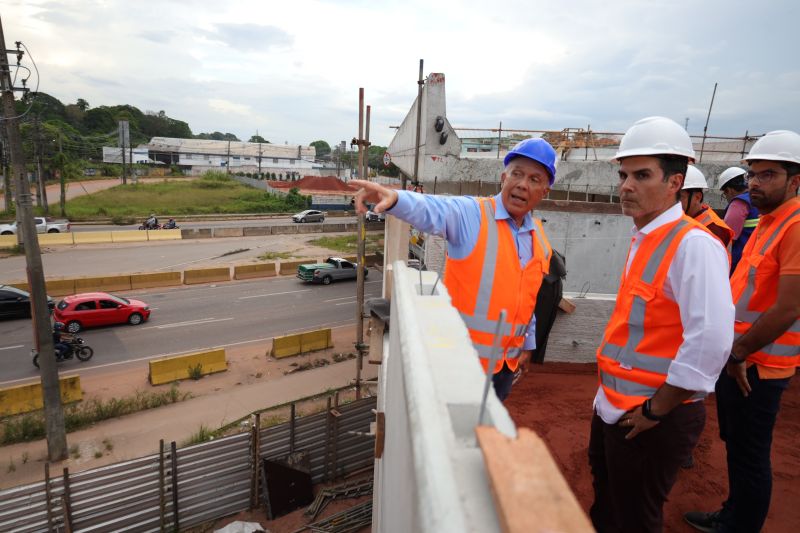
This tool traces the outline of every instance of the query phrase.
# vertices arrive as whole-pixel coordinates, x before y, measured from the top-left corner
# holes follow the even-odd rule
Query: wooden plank
[[[475,429],[483,455],[502,532],[564,532],[577,533],[594,531],[591,524],[555,463],[544,442],[531,429],[519,428],[517,439],[511,439],[497,431],[494,427],[480,426]]]
[[[370,317],[369,336],[369,356],[368,363],[377,365],[382,364],[383,346],[385,327],[385,323],[381,320],[374,316]]]
[[[568,314],[571,314],[575,312],[576,308],[575,304],[563,297],[558,304],[559,309]]]

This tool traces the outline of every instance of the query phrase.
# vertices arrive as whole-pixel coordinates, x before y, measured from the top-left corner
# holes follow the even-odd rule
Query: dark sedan
[[[26,291],[9,285],[0,285],[0,318],[25,318],[31,316],[30,294]],[[52,311],[55,303],[53,299],[48,296],[48,308]]]

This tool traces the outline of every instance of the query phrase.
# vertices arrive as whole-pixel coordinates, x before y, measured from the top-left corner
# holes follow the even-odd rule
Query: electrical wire
[[[8,120],[12,120],[19,119],[27,115],[30,111],[35,103],[36,95],[38,95],[38,91],[40,83],[40,75],[36,64],[28,48],[21,40],[17,43],[23,47],[33,66],[37,76],[36,85],[36,89],[31,92],[35,95],[30,98],[30,103],[27,109],[20,115],[13,117],[0,117],[0,122]],[[18,64],[14,79],[10,88],[12,90],[16,80],[16,76],[19,71],[19,68],[24,68],[30,72],[28,68]],[[26,83],[30,76],[24,80]]]

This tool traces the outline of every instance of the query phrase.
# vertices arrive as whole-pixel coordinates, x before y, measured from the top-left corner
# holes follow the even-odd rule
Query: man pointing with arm
[[[372,182],[355,180],[350,183],[363,188],[356,194],[356,208],[359,213],[367,212],[365,203],[375,203],[374,212],[385,212],[409,223],[423,232],[443,236],[448,244],[444,282],[452,301],[465,323],[484,370],[493,372],[494,389],[499,399],[504,400],[510,392],[515,370],[526,367],[535,343],[533,310],[543,277],[548,271],[552,251],[540,221],[533,218],[530,213],[548,193],[555,178],[555,151],[544,139],[528,139],[519,143],[506,155],[501,180],[502,188],[499,194],[491,198],[443,197],[393,190]],[[488,369],[496,324],[502,310],[506,310],[507,316],[502,326],[501,355],[494,369]]]

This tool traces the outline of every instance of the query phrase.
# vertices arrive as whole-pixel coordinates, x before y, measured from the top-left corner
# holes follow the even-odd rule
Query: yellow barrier
[[[51,296],[62,296],[74,294],[76,293],[75,279],[53,279],[51,280],[46,280],[46,291]]]
[[[230,267],[217,267],[215,268],[210,268],[186,270],[184,272],[184,284],[197,284],[218,281],[230,281]]]
[[[121,276],[113,276],[97,277],[79,278],[75,279],[75,292],[79,293],[83,292],[108,291],[131,290],[131,280],[129,275],[123,275]]]
[[[277,276],[277,265],[274,263],[259,263],[261,264],[239,265],[234,266],[233,278],[238,280],[242,279],[246,279]]]
[[[70,245],[74,243],[73,233],[48,233],[44,234],[41,234],[38,236],[38,240],[41,245],[49,245],[66,244]]]
[[[73,235],[74,244],[84,244],[105,243],[112,242],[111,231],[99,231],[93,232],[74,232]]]
[[[0,416],[8,416],[37,410],[43,408],[43,403],[41,383],[38,382],[0,389]],[[82,390],[80,384],[80,376],[64,376],[59,379],[62,403],[76,402],[82,400]]]
[[[178,227],[178,229],[158,230],[149,230],[145,232],[149,241],[181,240],[181,231]]]
[[[111,242],[142,242],[148,240],[147,232],[140,230],[123,230],[113,231],[110,232],[111,236]]]
[[[164,272],[160,273],[132,274],[130,278],[131,289],[136,289],[158,287],[178,285],[182,285],[182,276],[181,272]]]
[[[308,352],[326,349],[333,346],[331,328],[280,337],[273,338],[271,356],[277,358],[281,358]]]
[[[17,243],[17,239],[16,235],[0,235],[0,247],[14,247]]]
[[[157,385],[194,377],[194,371],[199,375],[206,375],[227,370],[226,354],[224,349],[200,352],[149,361],[149,380],[152,385]]]
[[[307,264],[319,262],[315,259],[302,259],[295,261],[281,261],[279,267],[279,271],[282,276],[288,275],[292,275],[296,274],[297,267],[303,264]]]

